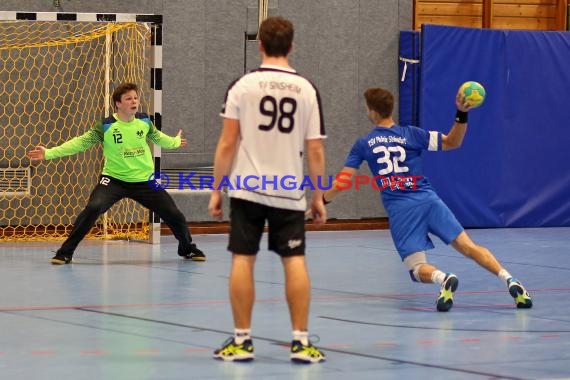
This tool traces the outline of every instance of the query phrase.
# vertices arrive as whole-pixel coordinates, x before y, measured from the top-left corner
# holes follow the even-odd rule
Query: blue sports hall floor
[[[327,355],[327,362],[315,365],[291,364],[288,353],[291,331],[283,287],[283,274],[279,258],[266,250],[266,239],[258,259],[255,276],[257,295],[252,328],[257,359],[250,363],[226,363],[211,359],[212,353],[233,331],[227,287],[231,258],[226,249],[227,235],[194,235],[194,239],[209,257],[205,263],[185,261],[176,255],[177,244],[172,236],[164,236],[160,245],[121,241],[106,242],[89,240],[82,242],[71,265],[53,266],[48,262],[59,242],[37,243],[0,243],[0,284],[2,291],[0,306],[0,379],[341,379],[570,379],[570,228],[494,229],[468,231],[475,241],[490,248],[509,271],[523,282],[534,298],[534,309],[517,310],[503,283],[438,240],[428,258],[443,270],[456,273],[460,282],[453,309],[447,313],[435,312],[436,285],[412,283],[392,244],[388,231],[308,232],[308,260],[312,283],[310,333]]]

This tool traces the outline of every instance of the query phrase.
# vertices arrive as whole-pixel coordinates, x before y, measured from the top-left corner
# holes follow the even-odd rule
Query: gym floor
[[[257,358],[251,363],[225,363],[211,359],[212,351],[234,332],[227,291],[231,255],[226,251],[227,235],[194,235],[194,240],[209,257],[205,263],[186,261],[176,256],[177,243],[172,236],[163,236],[161,246],[135,242],[86,240],[80,244],[72,265],[53,266],[48,262],[60,243],[0,243],[0,285],[3,291],[0,304],[0,379],[186,379],[451,379],[505,379],[570,378],[570,258],[568,251],[570,228],[539,229],[481,229],[468,231],[475,241],[490,248],[509,271],[523,282],[535,300],[533,310],[518,310],[502,282],[439,241],[428,256],[432,263],[457,275],[460,282],[453,309],[446,314],[435,311],[436,285],[413,283],[396,253],[387,230],[372,231],[308,232],[308,256],[312,285],[310,334],[327,355],[327,362],[314,365],[297,365],[290,362],[288,348],[292,333],[284,296],[282,267],[277,256],[267,251],[265,238],[257,262],[255,279],[257,295],[252,330]]]

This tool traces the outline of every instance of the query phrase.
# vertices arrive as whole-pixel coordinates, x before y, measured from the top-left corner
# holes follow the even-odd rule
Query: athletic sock
[[[242,344],[245,340],[251,339],[250,332],[251,334],[251,329],[236,329],[238,328],[234,329],[234,340],[237,345],[238,345]]]
[[[512,276],[507,270],[503,269],[501,269],[497,275],[499,278],[500,279],[508,285],[508,280],[513,277]]]
[[[308,331],[305,331],[293,330],[293,340],[300,341],[304,346],[308,346],[309,344],[308,335]]]
[[[431,278],[432,282],[438,284],[442,284],[445,279],[446,275],[445,273],[441,271],[436,269],[433,273],[432,271]]]

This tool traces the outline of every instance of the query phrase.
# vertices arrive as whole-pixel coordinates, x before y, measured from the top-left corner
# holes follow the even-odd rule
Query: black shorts
[[[268,223],[268,249],[283,257],[305,254],[305,216],[303,211],[299,211],[276,208],[236,198],[230,198],[230,232],[228,250],[234,253],[254,255],[259,251],[260,242],[266,219]]]

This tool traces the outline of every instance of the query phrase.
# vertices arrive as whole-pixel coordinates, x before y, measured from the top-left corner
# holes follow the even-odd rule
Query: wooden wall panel
[[[452,16],[443,16],[428,15],[422,16],[419,20],[419,25],[424,24],[429,24],[448,25],[452,26],[473,27],[482,27],[481,21],[481,17]]]
[[[535,18],[513,17],[493,17],[493,28],[498,29],[512,29],[535,30],[555,30],[557,25],[555,18]]]
[[[425,4],[434,3],[438,3],[457,4],[481,4],[483,0],[423,0],[420,2]],[[540,0],[536,0],[534,1],[538,1]],[[554,0],[550,0],[548,1],[552,1]]]
[[[532,5],[510,4],[494,4],[493,9],[493,15],[496,17],[515,17],[532,18],[534,17],[539,18],[546,17],[551,18],[555,18],[556,14],[556,5],[540,5],[536,4]]]
[[[558,2],[558,0],[493,0],[493,4],[495,5],[500,4],[506,4],[515,5],[519,4],[523,5],[525,4],[540,5],[556,5]]]
[[[566,8],[570,0],[414,0],[414,29],[419,29],[423,23],[471,27],[484,27],[484,18],[491,28],[500,29],[547,30],[566,30]],[[486,10],[488,6],[492,8]]]
[[[447,15],[470,16],[481,16],[482,12],[482,4],[468,3],[459,4],[449,3],[438,3],[432,2],[428,3],[418,4],[418,13],[425,15]]]

